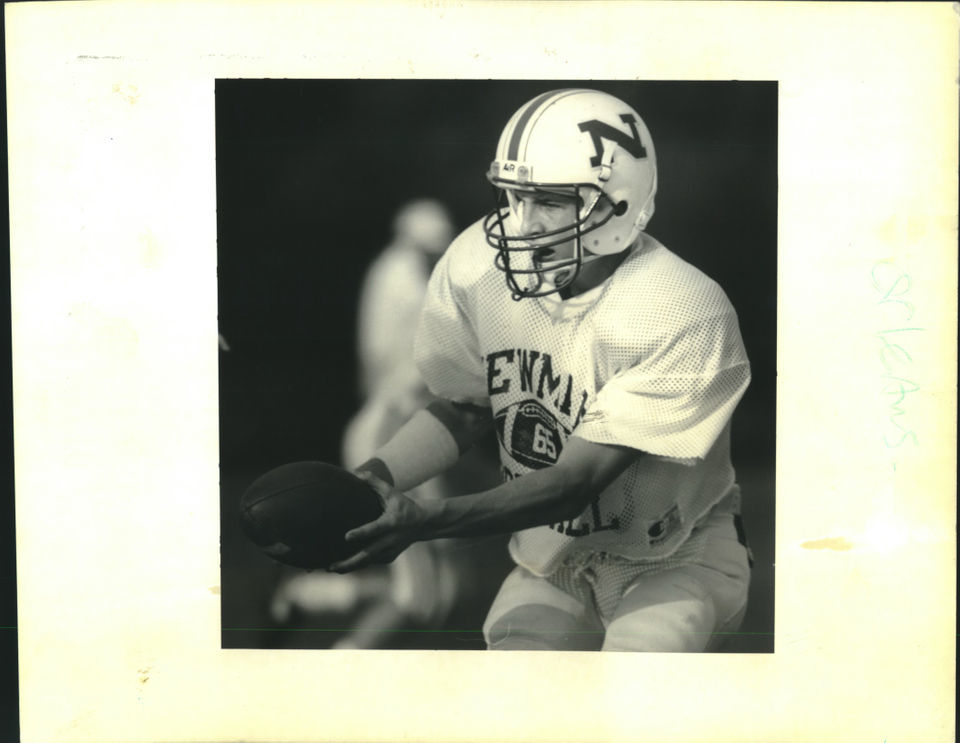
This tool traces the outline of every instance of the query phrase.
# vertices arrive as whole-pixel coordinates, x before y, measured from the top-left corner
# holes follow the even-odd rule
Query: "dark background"
[[[18,658],[16,554],[14,488],[13,433],[11,292],[10,280],[9,203],[7,161],[7,138],[5,46],[5,14],[0,11],[0,100],[3,106],[3,113],[0,117],[0,157],[4,166],[0,183],[0,240],[4,249],[0,264],[0,305],[5,313],[4,321],[0,322],[0,351],[3,361],[0,377],[0,740],[19,740],[19,671]]]
[[[271,625],[266,609],[273,584],[288,572],[259,555],[239,534],[236,511],[241,492],[258,474],[282,463],[304,459],[339,461],[341,431],[359,404],[355,370],[354,325],[358,289],[367,265],[388,242],[395,209],[414,197],[435,197],[449,205],[459,231],[485,214],[492,206],[492,192],[484,177],[503,124],[526,101],[549,88],[594,87],[621,97],[640,113],[652,134],[658,163],[659,187],[649,233],[722,284],[737,309],[754,379],[734,418],[733,454],[744,495],[744,519],[756,560],[749,612],[740,634],[729,643],[730,652],[773,651],[773,591],[777,176],[777,87],[775,82],[689,82],[349,80],[217,80],[216,88],[219,320],[231,350],[220,354],[222,621],[223,647],[327,647],[338,629],[317,624],[286,631]],[[482,648],[479,630],[488,597],[485,593],[445,633],[398,639],[397,647]],[[506,570],[503,560],[490,557],[490,573]]]

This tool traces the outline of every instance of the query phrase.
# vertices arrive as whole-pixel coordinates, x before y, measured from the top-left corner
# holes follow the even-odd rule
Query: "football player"
[[[591,89],[549,90],[526,103],[508,120],[487,175],[500,197],[493,211],[458,236],[433,271],[416,338],[416,362],[436,400],[420,411],[357,470],[379,490],[387,507],[381,517],[346,534],[358,551],[331,569],[342,572],[393,559],[414,542],[456,536],[512,532],[509,548],[516,567],[502,584],[483,629],[488,648],[699,652],[713,649],[743,621],[751,568],[738,520],[740,495],[730,457],[730,419],[749,382],[750,372],[734,309],[719,286],[644,231],[654,211],[657,176],[654,144],[638,112],[618,98]],[[499,439],[503,483],[493,488],[440,501],[423,500],[406,492],[449,467],[490,426]]]

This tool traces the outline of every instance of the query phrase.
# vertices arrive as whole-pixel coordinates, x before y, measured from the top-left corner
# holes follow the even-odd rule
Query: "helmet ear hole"
[[[624,215],[628,210],[628,205],[626,200],[622,200],[616,204],[613,210],[614,215],[619,217]]]

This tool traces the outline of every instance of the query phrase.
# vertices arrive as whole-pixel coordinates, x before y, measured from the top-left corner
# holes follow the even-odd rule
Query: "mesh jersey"
[[[517,531],[510,540],[512,559],[538,575],[550,574],[565,558],[580,550],[607,552],[638,560],[663,560],[684,543],[697,519],[736,487],[730,456],[729,421],[751,378],[735,312],[719,285],[644,233],[634,250],[602,285],[568,300],[550,297],[512,301],[501,272],[493,266],[493,251],[486,243],[480,223],[475,223],[454,241],[432,275],[415,345],[416,362],[431,391],[439,397],[491,407],[495,421],[504,479],[555,463],[566,439],[573,434],[593,442],[626,446],[645,451],[574,520]]]

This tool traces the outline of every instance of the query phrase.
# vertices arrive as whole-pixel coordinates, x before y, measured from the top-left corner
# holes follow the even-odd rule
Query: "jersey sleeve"
[[[437,264],[430,279],[424,304],[419,320],[414,347],[416,364],[430,391],[436,396],[456,402],[466,402],[485,407],[489,405],[486,382],[478,340],[469,311],[469,286],[456,279],[456,243]]]
[[[665,333],[630,367],[614,375],[602,386],[574,434],[593,442],[626,446],[659,456],[690,462],[705,457],[730,419],[750,380],[750,367],[742,342],[735,312],[731,308],[722,314],[692,319]]]

